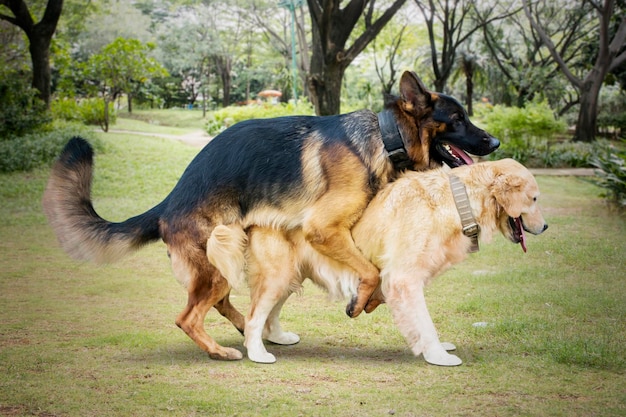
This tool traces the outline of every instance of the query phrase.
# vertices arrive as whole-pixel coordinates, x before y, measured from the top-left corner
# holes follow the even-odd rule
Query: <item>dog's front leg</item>
[[[380,281],[379,272],[377,268],[365,258],[355,245],[348,228],[334,228],[330,227],[324,228],[314,228],[309,226],[305,228],[305,236],[309,243],[319,252],[346,265],[354,270],[360,278],[356,296],[352,298],[346,308],[346,314],[352,318],[357,317],[364,309],[370,298],[378,286]]]
[[[443,366],[457,366],[462,363],[461,359],[446,352],[446,350],[451,350],[455,347],[449,343],[441,344],[437,332],[426,305],[424,294],[424,287],[425,277],[417,277],[413,276],[405,279],[401,278],[395,280],[390,284],[388,293],[386,296],[394,321],[405,338],[416,356],[422,354],[427,363]]]

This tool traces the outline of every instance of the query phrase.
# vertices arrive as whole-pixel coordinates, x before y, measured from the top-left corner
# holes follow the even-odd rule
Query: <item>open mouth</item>
[[[469,165],[473,164],[473,159],[465,151],[458,147],[448,142],[441,142],[436,145],[437,150],[440,155],[445,163],[452,168],[454,168],[463,165]]]
[[[524,252],[527,252],[526,241],[522,219],[521,217],[513,218],[509,216],[509,224],[512,230],[512,240],[516,243],[520,243],[522,248]]]

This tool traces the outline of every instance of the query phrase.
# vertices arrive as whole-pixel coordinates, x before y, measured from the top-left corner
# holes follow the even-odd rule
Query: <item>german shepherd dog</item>
[[[499,141],[472,124],[462,106],[449,96],[429,91],[413,72],[404,72],[400,82],[400,96],[389,100],[384,111],[379,114],[366,110],[328,117],[298,116],[244,121],[229,128],[209,142],[191,162],[171,192],[161,203],[144,213],[119,223],[110,222],[97,215],[91,201],[91,185],[93,165],[93,150],[87,142],[79,138],[70,139],[53,168],[43,198],[44,211],[63,249],[75,258],[103,263],[112,262],[150,242],[162,239],[166,244],[175,276],[188,290],[188,303],[175,322],[197,345],[215,359],[242,359],[239,350],[220,346],[204,330],[204,318],[213,306],[240,331],[244,332],[245,320],[229,301],[230,286],[207,257],[207,241],[217,225],[236,225],[244,228],[254,225],[286,229],[301,228],[308,242],[321,253],[354,270],[360,278],[359,292],[347,307],[348,316],[355,317],[364,310],[380,279],[378,269],[362,255],[353,242],[350,231],[375,193],[405,169],[424,170],[447,164],[453,166],[472,163],[466,152],[480,156],[488,154],[499,146]]]
[[[465,200],[482,241],[489,241],[496,230],[513,242],[519,243],[526,252],[525,232],[540,234],[548,228],[538,205],[539,188],[531,173],[512,158],[459,167],[452,170],[437,169],[426,172],[405,172],[395,181],[386,185],[376,194],[352,229],[355,245],[381,270],[381,285],[373,296],[387,302],[394,321],[416,356],[422,354],[428,363],[445,366],[461,365],[460,358],[445,351],[454,349],[454,345],[440,342],[424,299],[424,287],[432,279],[467,256],[474,234],[468,236],[461,212]],[[255,362],[272,363],[277,360],[264,346],[263,339],[285,345],[299,342],[299,335],[282,330],[279,320],[280,310],[290,294],[301,290],[304,279],[308,278],[327,291],[332,299],[351,297],[356,291],[358,279],[354,272],[314,250],[306,241],[300,228],[289,230],[252,226],[245,231],[240,227],[218,225],[208,243],[208,251],[215,251],[216,266],[233,286],[239,286],[243,276],[250,286],[251,303],[245,330],[245,344],[249,358]],[[245,260],[237,265],[223,260]]]

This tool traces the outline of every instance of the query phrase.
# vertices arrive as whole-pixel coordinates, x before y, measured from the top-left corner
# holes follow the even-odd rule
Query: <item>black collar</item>
[[[384,110],[378,114],[378,121],[385,149],[387,152],[395,170],[400,171],[413,167],[414,163],[409,157],[406,150],[402,136],[399,130],[392,111],[390,110]]]

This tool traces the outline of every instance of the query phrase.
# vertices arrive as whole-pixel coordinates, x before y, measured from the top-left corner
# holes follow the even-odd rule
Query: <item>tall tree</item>
[[[108,130],[108,106],[109,100],[114,100],[116,96],[122,92],[126,92],[128,100],[128,112],[132,113],[132,98],[137,88],[151,78],[168,75],[166,70],[156,61],[147,55],[154,47],[150,44],[143,44],[135,39],[118,38],[110,44],[104,47],[99,54],[93,55],[90,58],[87,71],[99,81],[101,94],[104,99],[105,123],[104,130]]]
[[[598,98],[605,76],[610,72],[626,62],[626,14],[622,13],[615,15],[615,0],[581,0],[577,8],[565,11],[565,18],[571,18],[583,11],[597,19],[597,55],[592,67],[584,74],[578,76],[563,58],[563,51],[559,50],[545,28],[549,22],[542,21],[542,17],[537,11],[537,4],[533,4],[530,0],[524,0],[523,5],[524,11],[531,25],[556,62],[563,73],[578,92],[580,99],[580,106],[574,139],[578,141],[594,141],[597,128]],[[540,0],[539,4],[547,0]]]
[[[34,21],[33,16],[26,3],[22,0],[0,0],[0,5],[10,9],[12,16],[0,12],[0,18],[13,24],[21,28],[26,35],[29,41],[29,51],[31,56],[32,66],[32,86],[39,91],[40,97],[48,106],[50,102],[51,90],[50,47],[51,41],[57,26],[63,7],[63,0],[48,0],[42,19],[38,22]]]
[[[345,70],[353,61],[378,34],[407,0],[394,0],[391,5],[379,14],[380,10],[376,7],[376,0],[351,0],[341,9],[342,0],[307,0],[312,24],[312,53],[308,86],[311,100],[318,115],[338,114],[340,110],[340,101],[342,82]],[[363,18],[364,29],[348,47],[347,43],[357,24]]]
[[[492,63],[495,63],[504,80],[500,84],[511,92],[501,99],[507,104],[523,107],[527,101],[532,100],[538,95],[546,97],[554,108],[560,108],[561,114],[578,102],[578,98],[567,94],[563,80],[558,66],[539,38],[529,25],[524,13],[520,12],[500,22],[483,26],[483,39]],[[564,12],[561,2],[544,3],[540,13],[544,21],[551,22],[550,27],[543,27],[548,35],[555,40],[555,47],[561,52],[564,62],[573,67],[586,64],[588,57],[580,46],[585,44],[590,30],[589,20],[584,11],[566,21],[560,18]]]
[[[502,19],[517,11],[504,10],[498,13],[498,1],[483,4],[483,10],[478,9],[479,2],[475,0],[414,0],[423,15],[428,29],[431,52],[431,60],[434,77],[434,83],[436,91],[444,91],[457,61],[457,52],[463,44],[469,40],[472,35],[486,25],[497,20]]]

